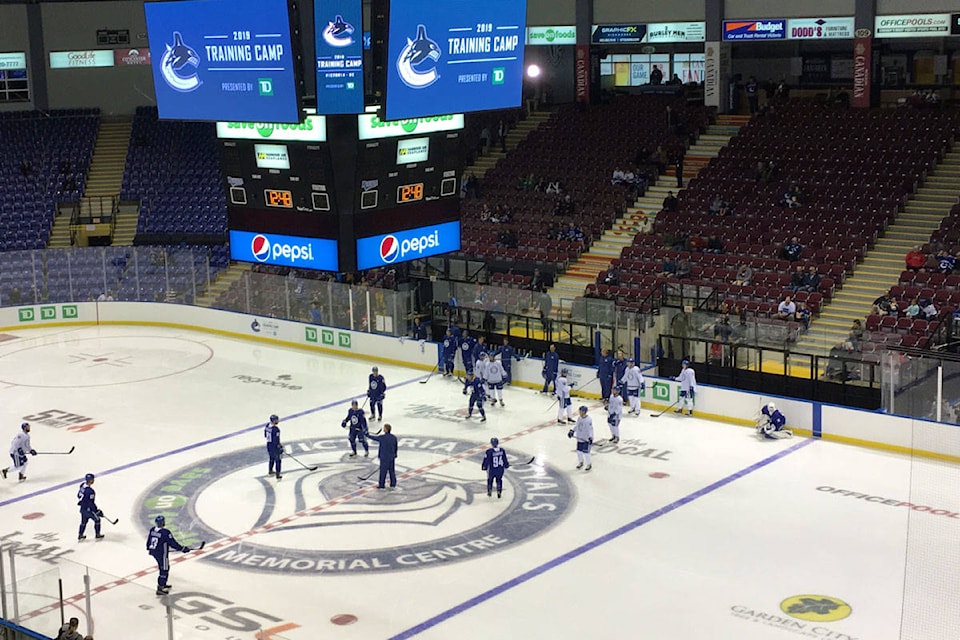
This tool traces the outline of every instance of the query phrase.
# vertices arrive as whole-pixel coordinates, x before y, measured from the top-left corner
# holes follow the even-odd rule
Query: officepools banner
[[[787,19],[787,39],[852,39],[854,35],[854,17],[849,17]]]
[[[14,52],[10,53],[0,53],[0,70],[5,70],[26,69],[26,54],[22,52]]]
[[[872,66],[872,42],[870,37],[857,37],[854,41],[853,76],[853,88],[851,102],[851,106],[858,108],[869,108],[871,100]]]
[[[526,34],[526,45],[531,46],[562,45],[576,45],[576,27],[572,25],[570,26],[549,26],[527,27]]]
[[[324,116],[307,116],[301,124],[271,123],[218,122],[216,126],[217,137],[223,139],[241,139],[287,141],[324,142],[326,138],[326,120]]]
[[[231,259],[238,261],[328,271],[338,271],[337,240],[300,237],[232,230],[229,233]]]
[[[464,114],[443,115],[387,121],[382,120],[374,114],[362,114],[358,116],[358,139],[363,140],[377,139],[438,132],[459,130],[464,128]]]
[[[875,21],[874,38],[898,38],[937,37],[948,36],[951,32],[951,14],[911,14],[909,15],[898,15],[876,16]]]
[[[460,250],[460,221],[456,221],[436,225],[359,239],[356,243],[357,253],[357,269],[362,270],[380,267],[396,263],[405,262]]]
[[[774,19],[770,20],[744,21],[723,21],[723,41],[729,41],[782,40],[786,38],[786,19]]]

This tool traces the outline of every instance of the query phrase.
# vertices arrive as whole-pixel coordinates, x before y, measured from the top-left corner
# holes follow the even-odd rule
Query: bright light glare
[[[535,64],[532,64],[527,67],[527,76],[530,78],[536,78],[540,76],[541,70],[539,66]]]

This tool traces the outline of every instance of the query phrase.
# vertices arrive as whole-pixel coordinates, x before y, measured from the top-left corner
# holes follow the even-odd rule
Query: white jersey
[[[562,400],[569,399],[571,387],[565,376],[559,376],[555,382],[555,392],[557,397]]]
[[[680,382],[681,391],[696,391],[697,385],[696,379],[694,371],[691,367],[685,367],[675,379]]]
[[[488,383],[495,384],[500,384],[506,376],[506,372],[502,364],[499,360],[496,360],[488,363],[486,371],[486,379]]]
[[[626,385],[628,389],[639,389],[644,381],[640,367],[635,366],[627,368],[620,382]]]
[[[574,433],[574,438],[579,442],[588,442],[593,440],[594,433],[592,417],[588,416],[579,416],[573,429]]]
[[[611,418],[616,417],[616,419],[622,418],[623,408],[623,397],[619,395],[612,395],[609,399],[607,409],[608,413]]]
[[[489,360],[483,359],[478,359],[475,363],[474,368],[474,372],[477,377],[484,381],[488,380],[487,379],[487,373],[490,365]]]
[[[10,452],[11,455],[17,455],[15,454],[26,455],[32,450],[30,434],[22,430],[13,439],[11,443]]]

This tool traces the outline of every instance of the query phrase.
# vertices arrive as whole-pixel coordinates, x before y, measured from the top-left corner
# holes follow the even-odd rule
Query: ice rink
[[[521,387],[505,389],[506,407],[487,407],[488,422],[465,420],[467,401],[456,381],[441,377],[387,363],[379,364],[388,386],[384,414],[400,441],[398,490],[382,490],[360,478],[375,469],[376,444],[371,442],[371,458],[351,458],[342,422],[351,399],[363,396],[372,363],[180,330],[134,327],[28,330],[0,335],[1,445],[5,448],[24,420],[31,422],[33,447],[46,454],[30,458],[26,482],[0,481],[0,545],[17,548],[18,618],[28,627],[53,634],[61,615],[54,608],[58,577],[63,578],[68,609],[97,640],[166,638],[165,604],[174,608],[177,638],[191,639],[303,638],[416,638],[467,640],[497,638],[611,638],[747,640],[807,637],[837,640],[950,639],[960,638],[960,491],[960,471],[953,465],[808,439],[758,440],[753,429],[675,415],[624,417],[621,443],[594,449],[592,472],[577,471],[574,448],[550,398]],[[155,596],[156,566],[145,550],[146,533],[159,512],[183,544],[207,543],[203,552],[173,555],[170,597]],[[96,473],[97,503],[117,525],[104,524],[105,540],[77,542],[76,492],[85,473]],[[503,499],[487,498],[480,461],[490,436],[497,436],[510,456]],[[286,451],[282,481],[268,478],[263,426],[271,412],[279,415]],[[610,436],[601,404],[589,401],[598,441]],[[85,573],[92,596],[89,620],[83,599]]]

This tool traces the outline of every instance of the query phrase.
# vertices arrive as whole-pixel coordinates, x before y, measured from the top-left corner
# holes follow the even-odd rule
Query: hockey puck
[[[23,520],[32,520],[41,518],[45,516],[45,514],[41,512],[33,512],[22,515]]]
[[[331,622],[336,625],[343,626],[349,625],[355,623],[358,619],[355,615],[349,614],[338,614],[330,618]]]
[[[669,477],[669,474],[664,472],[650,472],[649,477],[657,479],[661,479]]]

